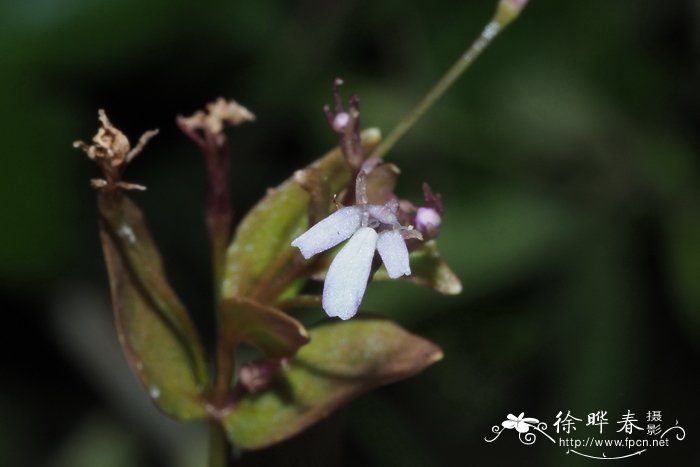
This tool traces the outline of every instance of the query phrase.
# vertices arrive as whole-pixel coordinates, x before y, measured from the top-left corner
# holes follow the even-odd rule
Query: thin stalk
[[[383,157],[424,114],[474,62],[487,47],[511,21],[515,19],[528,0],[502,0],[493,18],[485,27],[479,36],[442,77],[407,115],[396,125],[386,138],[382,140],[369,157]]]
[[[198,145],[204,157],[208,180],[208,189],[205,207],[205,221],[210,238],[214,285],[214,294],[215,302],[220,301],[221,287],[225,267],[226,251],[231,237],[233,220],[233,214],[229,198],[229,159],[227,149],[219,140],[220,135],[213,133],[206,128],[202,130],[204,135],[199,134],[196,128],[187,124],[186,119],[179,117],[177,123],[182,132]]]
[[[217,323],[217,337],[215,361],[215,375],[210,399],[216,410],[221,410],[229,404],[231,385],[235,364],[232,346],[223,331],[221,311],[222,303],[222,288],[227,248],[231,237],[233,217],[229,196],[229,185],[228,181],[229,163],[227,149],[220,139],[220,135],[213,133],[207,128],[203,128],[203,135],[199,134],[196,129],[186,123],[186,119],[178,119],[179,128],[198,145],[203,154],[208,177],[208,190],[205,208],[205,222],[210,236],[213,271],[214,295]],[[223,429],[217,420],[210,420],[209,450],[211,467],[228,467],[230,460],[230,445]]]
[[[232,346],[225,333],[220,331],[217,338],[216,359],[216,374],[213,391],[213,400],[217,408],[222,408],[228,405],[235,363]]]
[[[217,136],[207,131],[204,151],[209,179],[209,183],[205,213],[205,220],[209,233],[211,242],[213,270],[215,289],[215,299],[220,301],[221,285],[223,279],[227,247],[231,236],[233,216],[229,196],[228,174],[229,170],[229,159],[226,148],[217,142]]]
[[[224,430],[218,422],[214,421],[210,421],[209,424],[210,431],[209,440],[209,467],[229,467],[231,464],[231,450],[226,437]]]

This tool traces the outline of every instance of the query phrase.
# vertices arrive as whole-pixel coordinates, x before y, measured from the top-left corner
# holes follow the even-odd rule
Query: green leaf
[[[223,297],[251,297],[262,303],[271,303],[276,297],[268,293],[271,284],[289,269],[295,258],[300,258],[297,250],[290,246],[291,241],[305,230],[308,224],[308,215],[309,195],[292,176],[277,188],[269,190],[267,195],[255,206],[241,222],[228,250],[222,290]],[[336,193],[345,187],[350,180],[350,172],[339,148],[332,150],[309,167],[315,170],[323,179],[332,193]],[[378,130],[366,130],[363,134],[363,146],[367,151],[378,143],[380,137]]]
[[[234,410],[224,417],[223,423],[228,435],[237,447],[244,449],[260,449],[291,437],[312,425],[352,399],[373,388],[412,376],[442,358],[442,351],[434,344],[420,337],[410,334],[392,321],[366,316],[345,322],[339,321],[327,322],[311,330],[311,343],[301,348],[296,356],[276,376],[271,386],[262,392],[244,396],[237,404]]]
[[[289,357],[295,354],[298,349],[309,342],[309,337],[305,328],[296,320],[282,311],[272,307],[262,305],[252,300],[243,298],[232,298],[221,302],[222,332],[228,342],[235,344],[241,342],[245,342],[258,348],[269,358],[278,358]]]
[[[411,270],[411,276],[402,276],[400,280],[430,287],[440,293],[447,295],[456,295],[462,292],[462,285],[460,280],[448,265],[442,258],[439,252],[435,241],[432,240],[425,243],[410,253],[409,258]],[[383,267],[375,274],[374,279],[379,280],[390,280],[384,267]]]
[[[119,193],[102,193],[98,194],[98,205],[101,216],[100,233],[111,287],[113,307],[120,342],[132,368],[148,391],[153,401],[164,413],[178,419],[187,420],[206,417],[201,392],[207,381],[207,373],[201,344],[197,332],[184,307],[170,287],[164,275],[161,258],[152,240],[145,223],[143,214],[135,204]]]

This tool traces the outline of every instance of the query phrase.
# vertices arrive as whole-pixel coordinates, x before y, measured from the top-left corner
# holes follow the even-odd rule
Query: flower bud
[[[238,375],[239,379],[239,384],[245,388],[249,393],[255,393],[267,388],[279,369],[287,363],[287,359],[271,359],[260,362],[253,362],[245,364],[240,367]]]
[[[415,220],[415,227],[420,231],[426,231],[430,229],[435,229],[439,228],[441,223],[442,219],[440,215],[436,209],[429,207],[421,207],[417,209]]]
[[[339,133],[344,132],[350,120],[350,115],[346,112],[340,112],[334,117],[332,125],[333,130]]]

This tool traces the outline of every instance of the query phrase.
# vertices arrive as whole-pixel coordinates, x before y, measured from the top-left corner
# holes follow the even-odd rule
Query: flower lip
[[[377,249],[387,270],[388,275],[392,280],[405,275],[407,276],[411,274],[408,251],[405,241],[399,230],[391,230],[380,233],[377,243]]]
[[[337,317],[346,320],[354,316],[359,308],[366,288],[378,239],[378,235],[375,230],[369,227],[362,227],[356,231],[341,251],[337,254],[328,270],[324,286],[322,302],[323,308],[330,317]]]

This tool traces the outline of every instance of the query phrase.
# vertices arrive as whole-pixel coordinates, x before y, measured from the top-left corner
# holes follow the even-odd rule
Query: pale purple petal
[[[394,279],[404,275],[410,275],[409,256],[405,241],[402,236],[399,230],[384,231],[380,234],[377,243],[377,249],[381,257],[390,278]]]
[[[384,224],[390,225],[394,225],[398,224],[398,219],[396,215],[396,212],[398,208],[398,204],[396,200],[392,200],[383,205],[367,205],[367,209],[371,216],[380,222]]]
[[[324,309],[329,316],[336,316],[346,320],[355,315],[361,303],[367,283],[377,242],[377,232],[371,228],[365,227],[358,230],[336,256],[330,266],[326,275],[323,293],[322,304]]]
[[[303,256],[307,259],[318,253],[322,252],[331,248],[350,237],[353,233],[359,229],[362,217],[362,209],[356,206],[341,208],[313,226],[303,234],[292,241],[291,246],[299,248]]]

